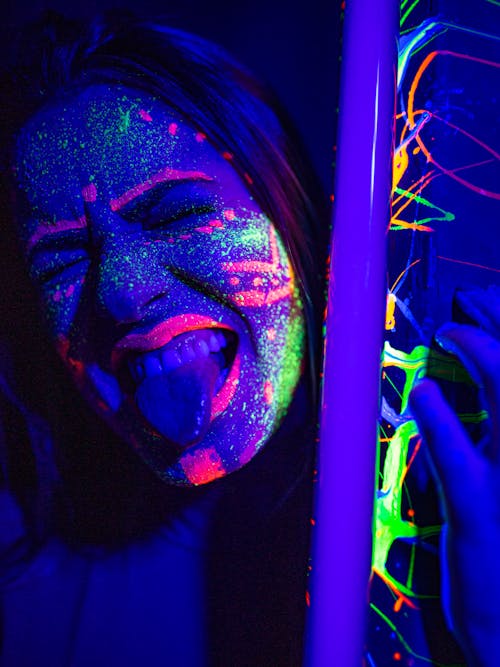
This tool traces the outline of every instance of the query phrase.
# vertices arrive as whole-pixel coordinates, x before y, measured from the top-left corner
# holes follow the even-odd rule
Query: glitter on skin
[[[69,103],[39,113],[20,136],[18,147],[18,173],[21,195],[30,212],[21,219],[21,234],[30,251],[31,274],[40,291],[44,313],[60,354],[80,390],[97,413],[121,435],[166,482],[177,484],[203,484],[241,467],[262,447],[277,427],[289,405],[302,368],[304,337],[302,306],[289,258],[274,225],[261,211],[232,166],[208,140],[164,104],[141,92],[103,85],[90,87]],[[123,366],[114,369],[111,358],[125,324],[137,337],[173,318],[180,318],[180,331],[190,332],[193,321],[209,320],[208,330],[230,329],[237,339],[236,357],[221,388],[213,400],[208,425],[200,439],[181,450],[151,426],[137,406],[133,392],[122,379]],[[187,370],[203,385],[202,372],[188,365]],[[120,401],[111,390],[113,382],[124,395]],[[144,108],[153,122],[144,117]],[[182,178],[163,178],[183,174]]]

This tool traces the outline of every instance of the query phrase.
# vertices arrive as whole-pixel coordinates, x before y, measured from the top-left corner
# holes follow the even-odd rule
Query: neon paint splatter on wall
[[[438,549],[442,521],[437,496],[415,424],[407,408],[409,392],[416,381],[426,373],[439,378],[461,420],[477,436],[487,415],[477,405],[471,380],[454,358],[435,351],[431,337],[441,323],[458,316],[453,300],[455,289],[481,287],[499,282],[500,261],[498,255],[496,222],[500,212],[500,135],[497,98],[500,87],[499,37],[489,32],[500,19],[499,6],[486,0],[474,3],[437,2],[402,0],[399,52],[396,145],[393,170],[393,209],[390,223],[386,336],[383,363],[380,427],[378,488],[375,506],[374,539],[366,661],[370,667],[385,667],[390,664],[455,666],[466,664],[447,630],[441,609]]]

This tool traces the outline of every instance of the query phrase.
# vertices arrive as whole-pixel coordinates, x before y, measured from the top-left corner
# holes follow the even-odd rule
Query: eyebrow
[[[43,238],[49,235],[60,233],[65,231],[83,229],[87,226],[86,216],[84,215],[72,220],[68,220],[64,219],[53,222],[42,221],[35,230],[27,242],[27,252],[30,253],[34,246]]]
[[[132,187],[116,199],[110,200],[110,207],[113,212],[117,211],[145,193],[161,184],[170,183],[180,181],[196,181],[200,180],[207,181],[213,181],[214,179],[203,172],[190,170],[178,170],[169,168],[165,168],[155,174],[145,181]]]

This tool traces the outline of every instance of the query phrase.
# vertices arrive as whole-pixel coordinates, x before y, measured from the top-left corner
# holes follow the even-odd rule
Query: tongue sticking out
[[[135,395],[137,406],[147,420],[161,435],[182,447],[201,441],[209,428],[214,388],[220,372],[219,364],[213,359],[209,357],[186,364],[167,373],[145,378],[138,387]]]

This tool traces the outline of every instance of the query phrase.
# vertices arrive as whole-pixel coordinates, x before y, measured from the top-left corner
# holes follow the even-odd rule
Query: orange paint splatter
[[[231,285],[235,285],[239,284],[240,280],[239,278],[235,276],[231,276],[229,281]]]
[[[222,157],[227,160],[232,160],[234,155],[227,151],[226,151],[222,153]]]
[[[386,314],[385,329],[390,330],[394,329],[395,325],[395,314],[396,296],[391,291],[387,295]]]
[[[273,328],[271,328],[266,331],[267,339],[271,341],[276,339],[276,330]]]
[[[168,126],[168,131],[171,136],[176,136],[178,128],[178,127],[177,123],[170,123],[169,128]]]
[[[226,209],[223,214],[226,220],[231,221],[235,219],[235,213],[234,209]]]
[[[195,136],[195,140],[199,143],[200,143],[206,140],[206,136],[204,133],[198,132]]]

